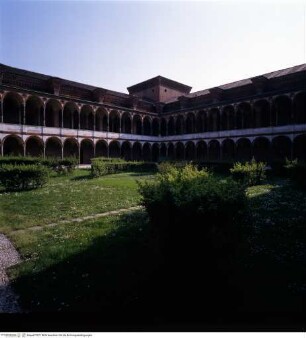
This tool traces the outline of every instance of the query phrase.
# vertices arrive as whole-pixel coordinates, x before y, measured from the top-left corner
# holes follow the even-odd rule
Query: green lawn
[[[13,230],[28,228],[32,226],[43,225],[56,221],[94,214],[134,206],[139,203],[139,195],[137,191],[136,179],[141,179],[149,174],[124,173],[92,179],[89,170],[76,170],[72,176],[52,177],[50,181],[44,188],[29,191],[19,192],[10,192],[0,191],[0,232],[8,234]]]

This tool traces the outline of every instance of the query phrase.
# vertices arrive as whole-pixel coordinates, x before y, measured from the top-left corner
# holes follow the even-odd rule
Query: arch
[[[235,127],[235,114],[234,107],[231,105],[224,107],[221,117],[221,125],[220,129],[223,130],[233,130]]]
[[[185,158],[185,148],[183,143],[181,142],[177,142],[175,148],[175,158],[180,161],[180,160],[184,160]]]
[[[80,114],[80,128],[84,130],[94,130],[94,113],[92,107],[88,105],[83,105],[85,106],[82,106]],[[90,163],[89,161],[88,163]]]
[[[66,157],[73,157],[78,158],[79,156],[79,146],[77,140],[74,138],[67,138],[64,142],[63,152],[63,156]]]
[[[150,143],[146,142],[147,143],[144,143],[142,148],[143,158],[144,161],[151,161],[152,159],[152,151]]]
[[[74,129],[78,129],[79,121],[78,122],[79,118],[78,108],[76,104],[75,103],[70,101],[65,104],[63,112],[63,127],[65,128]]]
[[[26,107],[25,124],[28,125],[41,126],[43,123],[43,116],[44,106],[42,101],[39,97],[35,96],[31,96],[27,99],[26,103]]]
[[[159,128],[160,130],[159,123],[159,122],[158,118],[154,118],[152,121],[152,135],[154,136],[158,136],[160,133]]]
[[[136,114],[136,115],[133,116],[133,133],[139,135],[143,134],[142,133],[142,122],[140,116]]]
[[[257,137],[253,142],[253,154],[256,161],[270,162],[271,158],[271,151],[270,142],[267,138],[263,137]]]
[[[38,137],[34,136],[30,136],[26,141],[25,148],[26,146],[26,152],[25,152],[27,156],[40,157],[42,157],[44,152],[44,145],[43,140]]]
[[[17,124],[21,124],[22,120],[22,113],[23,101],[22,97],[18,94],[17,93],[9,92],[4,96],[3,101],[3,122],[6,123]]]
[[[276,97],[273,103],[272,116],[274,124],[274,125],[278,126],[287,125],[291,123],[291,106],[292,108],[291,100],[290,98],[284,95]]]
[[[223,161],[230,162],[234,161],[235,157],[236,149],[235,142],[231,139],[225,139],[222,143],[222,159]]]
[[[168,143],[168,156],[169,160],[174,160],[175,158],[175,147],[173,143]]]
[[[132,160],[132,147],[130,142],[128,141],[126,141],[122,143],[121,150],[121,154],[124,159],[128,161]]]
[[[188,113],[186,119],[186,133],[188,134],[195,133],[195,114],[193,113]]]
[[[140,143],[139,142],[135,142],[132,147],[132,156],[133,160],[138,161],[140,161],[142,158],[142,148]]]
[[[246,138],[240,138],[236,143],[236,159],[241,162],[243,162],[250,161],[252,157],[252,145],[250,140]]]
[[[184,134],[184,119],[182,115],[178,115],[176,119],[176,126],[175,131],[176,135],[180,135]]]
[[[303,134],[296,137],[295,138],[293,142],[293,150],[294,158],[296,158],[300,161],[306,163],[306,134]]]
[[[91,139],[84,139],[81,141],[80,148],[80,163],[83,164],[90,164],[91,162],[91,160],[94,156],[94,145]]]
[[[96,130],[99,131],[107,131],[108,129],[108,115],[106,110],[101,107],[100,106],[97,110],[95,115],[96,121],[95,126],[96,124]]]
[[[106,141],[102,140],[98,140],[96,143],[95,148],[95,157],[108,157],[108,145]]]
[[[128,112],[124,112],[121,118],[121,129],[122,133],[124,133],[131,134],[132,128],[132,122],[130,114]]]
[[[61,127],[62,119],[62,113],[61,115],[62,108],[60,102],[54,99],[51,99],[47,101],[45,111],[45,122],[47,127],[57,127],[57,128]]]
[[[219,161],[220,159],[220,143],[216,140],[211,140],[208,145],[208,157],[209,161]]]
[[[196,157],[198,161],[203,161],[207,160],[208,150],[207,152],[207,147],[206,143],[202,140],[198,142],[196,146]]]
[[[283,136],[278,136],[273,138],[272,143],[272,155],[273,161],[278,162],[285,162],[286,158],[291,159],[292,155],[292,143],[289,137]]]
[[[252,109],[250,104],[246,102],[243,102],[238,105],[237,110],[236,121],[236,125],[237,129],[245,129],[252,128]]]
[[[199,111],[196,117],[196,132],[201,133],[206,131],[206,112],[204,111]]]
[[[162,160],[166,160],[167,156],[167,147],[165,143],[161,143],[160,148],[160,159]]]
[[[48,138],[45,144],[45,153],[46,157],[61,158],[62,156],[62,144],[60,139],[56,137],[52,137]]]
[[[171,136],[175,134],[175,123],[174,118],[175,117],[171,116],[168,121],[168,135]]]
[[[218,108],[213,108],[209,110],[208,119],[208,131],[219,131],[220,127],[220,112]]]
[[[118,111],[117,110],[113,110],[110,112],[109,119],[109,132],[119,133],[120,131],[120,116]]]
[[[114,158],[120,158],[121,153],[120,144],[119,142],[114,140],[115,141],[111,141],[109,145],[109,157]]]
[[[143,132],[144,130],[143,134],[146,135],[151,135],[152,132],[151,127],[151,120],[147,115],[143,120]]]
[[[160,130],[161,136],[167,136],[167,122],[165,118],[162,118],[160,124]]]
[[[268,101],[266,100],[259,100],[254,103],[254,111],[253,115],[254,121],[254,128],[258,128],[271,126],[270,125],[270,105]]]
[[[191,161],[196,159],[196,148],[194,142],[190,141],[188,141],[185,147],[185,157],[187,161]]]
[[[3,155],[7,155],[22,156],[24,155],[24,145],[23,141],[19,136],[15,135],[7,135],[3,141]]]
[[[152,161],[154,162],[158,162],[159,160],[159,153],[160,155],[159,149],[160,151],[158,143],[154,143],[152,146]]]
[[[294,119],[295,123],[299,124],[303,124],[306,123],[306,92],[300,92],[294,97],[293,101]]]

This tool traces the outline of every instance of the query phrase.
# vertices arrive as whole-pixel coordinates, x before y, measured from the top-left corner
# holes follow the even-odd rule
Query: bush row
[[[230,169],[233,179],[247,186],[257,185],[261,183],[266,177],[265,170],[266,172],[266,163],[262,162],[256,162],[254,158],[249,162],[243,163],[238,162],[234,164],[233,168]]]
[[[3,164],[0,168],[0,184],[8,190],[22,190],[41,187],[47,183],[49,175],[49,170],[47,167],[40,164],[25,164],[17,165],[7,164]]]
[[[156,163],[148,162],[137,162],[127,161],[121,160],[117,162],[115,161],[104,161],[104,159],[96,158],[91,160],[91,173],[93,177],[99,177],[104,175],[130,171],[137,172],[145,172],[156,171]]]

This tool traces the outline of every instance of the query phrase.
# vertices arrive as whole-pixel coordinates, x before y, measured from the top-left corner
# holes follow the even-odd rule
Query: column
[[[24,98],[23,103],[23,109],[22,124],[25,125],[26,123],[26,101]]]
[[[45,119],[46,113],[46,102],[44,102],[43,109],[43,127],[47,126],[46,125],[46,117]]]
[[[122,118],[122,114],[119,114],[119,133],[123,132],[122,131],[122,120],[121,122]]]

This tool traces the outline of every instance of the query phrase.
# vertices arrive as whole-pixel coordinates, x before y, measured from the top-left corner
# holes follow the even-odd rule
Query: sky
[[[73,1],[52,1],[0,0],[0,63],[15,67],[126,93],[127,87],[159,75],[164,76],[192,87],[192,92],[209,88],[250,77],[300,64],[305,63],[305,30],[306,0],[272,1],[241,1],[228,0],[220,1]]]

